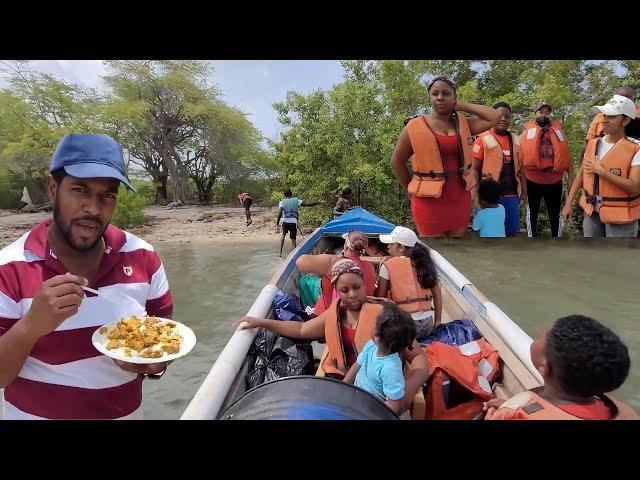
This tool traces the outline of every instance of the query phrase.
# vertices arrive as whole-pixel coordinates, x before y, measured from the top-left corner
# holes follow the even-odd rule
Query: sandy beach
[[[272,239],[276,242],[278,237],[275,232],[275,221],[277,217],[277,207],[252,207],[252,224],[247,227],[243,208],[238,207],[212,206],[188,206],[169,209],[158,206],[150,206],[144,209],[145,217],[144,225],[125,229],[153,244],[160,242],[174,242],[178,243],[223,240],[231,238],[235,241],[263,239]],[[6,210],[0,210],[0,248],[5,247],[42,221],[51,217],[52,213],[18,213]]]

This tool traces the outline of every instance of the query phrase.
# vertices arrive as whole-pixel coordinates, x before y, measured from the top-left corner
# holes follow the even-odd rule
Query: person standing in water
[[[551,235],[558,238],[559,232],[563,183],[563,175],[567,171],[568,179],[568,189],[571,190],[573,179],[573,167],[566,134],[562,131],[562,123],[558,120],[551,120],[552,108],[548,103],[544,102],[538,105],[535,110],[535,120],[526,122],[519,140],[522,149],[526,180],[526,189],[530,211],[531,237],[537,237],[537,222],[542,198],[544,200],[551,227]]]
[[[487,131],[499,122],[501,113],[491,107],[463,102],[458,99],[455,83],[444,77],[436,77],[428,86],[429,99],[433,107],[432,113],[409,119],[401,133],[392,156],[391,164],[400,185],[411,197],[412,215],[421,237],[463,237],[467,229],[471,213],[471,193],[477,183],[475,172],[472,168],[472,155],[473,136]],[[412,158],[412,177],[405,165]],[[466,112],[478,118],[467,118],[460,112]]]
[[[478,191],[480,208],[475,217],[473,223],[473,231],[479,231],[481,237],[505,237],[505,209],[503,205],[499,203],[500,195],[500,184],[490,179],[481,181]]]
[[[492,106],[500,112],[501,118],[497,126],[478,136],[473,146],[473,167],[476,171],[477,178],[494,180],[500,184],[500,193],[499,204],[505,208],[505,230],[506,236],[516,236],[520,230],[520,205],[527,204],[527,194],[522,155],[518,136],[508,130],[512,119],[512,109],[506,102],[498,102]]]
[[[628,97],[615,95],[606,105],[593,107],[603,115],[602,127],[605,137],[595,137],[588,141],[582,164],[567,198],[562,214],[566,220],[570,220],[573,200],[578,190],[582,187],[583,191],[580,200],[580,205],[584,211],[583,228],[583,237],[636,237],[638,232],[638,220],[640,216],[640,141],[625,135],[625,128],[636,116],[635,104]]]

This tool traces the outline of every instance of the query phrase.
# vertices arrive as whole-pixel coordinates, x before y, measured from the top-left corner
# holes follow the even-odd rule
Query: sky
[[[248,118],[267,137],[275,140],[281,131],[272,103],[283,100],[288,89],[304,93],[308,93],[318,89],[326,90],[343,79],[343,69],[338,61],[313,60],[215,60],[209,62],[213,68],[213,80],[219,87],[225,101],[249,114]],[[107,72],[101,60],[35,60],[30,63],[32,68],[73,83],[79,83],[91,88],[101,90],[105,88],[100,76]]]

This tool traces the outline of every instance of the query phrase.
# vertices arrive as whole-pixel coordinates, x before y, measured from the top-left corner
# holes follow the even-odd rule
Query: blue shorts
[[[500,197],[499,202],[505,209],[505,234],[508,236],[518,234],[520,230],[520,210],[519,206],[520,200],[519,196],[513,195],[514,196]]]

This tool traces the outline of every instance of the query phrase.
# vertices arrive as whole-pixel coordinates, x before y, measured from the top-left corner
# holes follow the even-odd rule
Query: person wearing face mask
[[[573,167],[567,138],[562,129],[562,123],[558,120],[551,120],[552,107],[544,101],[535,108],[535,120],[525,123],[523,131],[520,137],[520,144],[522,149],[526,180],[526,187],[530,212],[531,234],[534,238],[538,235],[537,222],[541,201],[543,198],[550,221],[552,237],[557,237],[559,229],[563,174],[567,171],[568,177],[568,187],[570,191],[573,180]]]
[[[411,197],[412,215],[421,237],[439,237],[444,236],[459,238],[465,236],[471,213],[471,198],[476,195],[475,187],[478,182],[475,172],[472,168],[472,154],[473,136],[489,130],[500,121],[500,113],[491,107],[463,102],[458,99],[455,83],[444,77],[435,77],[428,87],[429,98],[434,110],[430,114],[417,116],[406,121],[392,156],[391,164],[399,183]],[[411,158],[412,176],[406,165]],[[476,117],[466,118],[461,112],[466,112]]]

